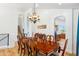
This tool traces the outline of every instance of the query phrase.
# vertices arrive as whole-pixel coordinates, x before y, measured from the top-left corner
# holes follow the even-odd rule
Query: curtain
[[[77,47],[76,54],[78,57],[79,53],[79,14],[78,16],[78,21],[77,32]]]

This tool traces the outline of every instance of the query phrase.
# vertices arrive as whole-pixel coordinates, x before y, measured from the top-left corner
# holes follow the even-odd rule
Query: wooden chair
[[[23,42],[19,43],[21,44],[21,48],[20,46],[21,51],[20,55],[25,55],[25,43]]]
[[[52,35],[47,35],[47,40],[52,41],[54,41],[54,36]]]
[[[42,39],[46,39],[46,35],[44,34],[40,34],[42,35]]]
[[[60,34],[59,33],[56,37],[57,41],[62,40],[60,39],[65,39],[65,37],[66,37],[64,33]]]
[[[18,42],[18,53],[20,53],[21,49],[21,38],[18,36],[17,35],[18,40],[17,44]]]
[[[21,43],[23,36],[24,38],[24,36],[19,25],[18,26],[18,33],[17,37],[18,41],[18,53],[20,53],[21,49],[21,45],[22,41]]]
[[[39,33],[35,33],[34,37],[37,38],[38,38]]]
[[[21,56],[26,54],[26,50],[28,55],[28,46],[27,41],[28,43],[27,39],[22,38],[19,44],[20,48],[19,46],[20,52],[20,54]]]
[[[64,56],[67,45],[67,43],[68,39],[66,40],[65,41],[63,49],[61,46],[60,46],[57,52],[54,52],[47,55],[51,56],[53,56],[51,55],[56,56]]]
[[[32,56],[36,56],[36,48],[35,44],[33,40],[30,40],[29,45],[29,49],[28,47],[29,51],[29,55]]]

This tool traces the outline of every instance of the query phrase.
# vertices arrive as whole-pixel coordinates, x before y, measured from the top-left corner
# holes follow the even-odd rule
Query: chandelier
[[[36,10],[36,4],[34,2],[34,6],[32,14],[29,16],[28,15],[28,19],[34,23],[36,23],[39,19],[40,21],[39,15],[37,15]]]

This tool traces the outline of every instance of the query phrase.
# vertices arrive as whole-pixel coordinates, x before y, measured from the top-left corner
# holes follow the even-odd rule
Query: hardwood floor
[[[0,50],[0,56],[20,56],[20,54],[18,54],[18,48],[17,50],[18,46],[17,45],[13,48],[1,49]],[[75,55],[67,52],[66,54],[65,52],[65,56],[75,56]]]
[[[14,47],[14,48],[2,49],[0,49],[0,56],[19,56],[18,52],[17,47]]]

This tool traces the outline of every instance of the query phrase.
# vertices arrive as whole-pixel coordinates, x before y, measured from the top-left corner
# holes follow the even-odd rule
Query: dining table
[[[46,55],[47,55],[52,52],[52,53],[57,51],[59,48],[59,44],[55,42],[51,41],[40,42],[38,41],[36,45],[38,47],[36,47],[38,51],[39,51],[45,54]]]
[[[28,39],[30,38],[26,38],[23,40],[21,41],[25,44],[28,43],[29,47],[32,46],[36,48],[38,54],[39,51],[45,54],[46,55],[51,54],[49,53],[54,52],[58,50],[59,48],[59,44],[53,41],[44,40],[40,39],[41,40],[35,40],[32,38]]]

